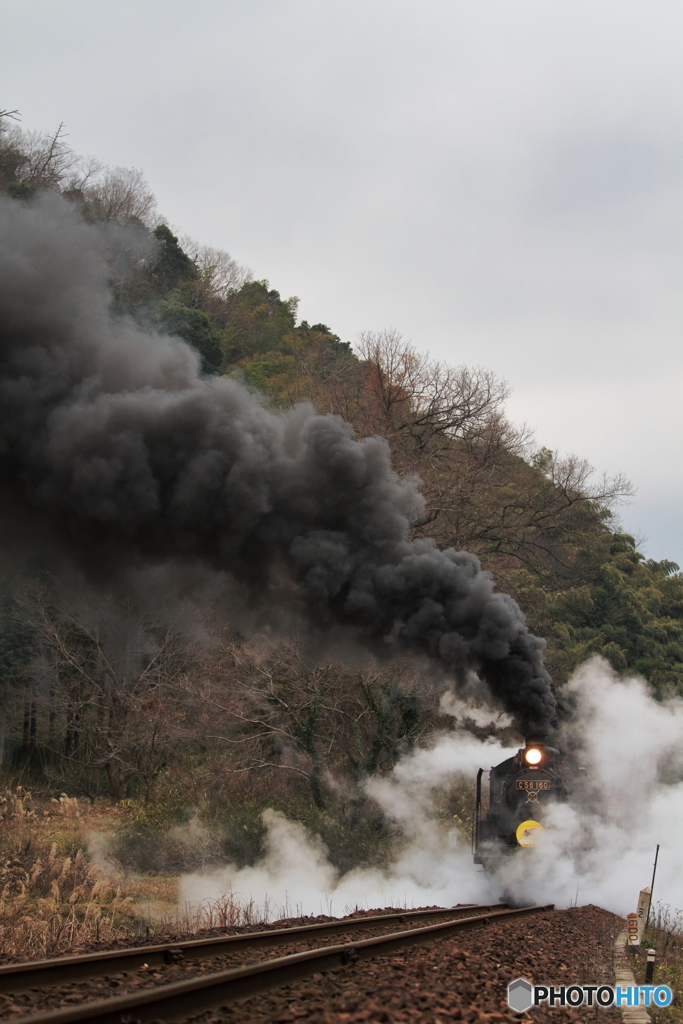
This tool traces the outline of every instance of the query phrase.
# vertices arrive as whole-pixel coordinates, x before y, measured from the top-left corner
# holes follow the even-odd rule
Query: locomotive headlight
[[[524,757],[528,764],[533,765],[539,764],[542,759],[542,752],[537,748],[531,747],[524,751]]]

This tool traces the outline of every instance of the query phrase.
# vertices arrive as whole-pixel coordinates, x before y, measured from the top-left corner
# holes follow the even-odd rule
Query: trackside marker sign
[[[602,985],[534,985],[521,977],[508,984],[508,1006],[518,1014],[542,1005],[578,1007],[584,1005],[608,1008],[613,1006],[622,1007],[651,1006],[659,1008],[669,1006],[673,997],[671,987],[664,985],[655,986],[651,985],[616,986]]]

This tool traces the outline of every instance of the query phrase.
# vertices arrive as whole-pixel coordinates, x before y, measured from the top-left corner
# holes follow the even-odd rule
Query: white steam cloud
[[[618,677],[604,660],[595,657],[576,672],[568,687],[576,700],[575,722],[567,731],[579,737],[583,750],[587,791],[583,798],[553,807],[539,846],[534,850],[534,873],[525,872],[523,851],[504,866],[500,879],[521,899],[555,902],[563,907],[573,902],[592,903],[621,914],[634,910],[639,890],[650,884],[656,844],[661,844],[654,899],[683,908],[683,700],[677,697],[657,702],[642,679]]]
[[[442,696],[440,702],[440,711],[444,714],[452,717],[461,722],[469,721],[480,727],[494,726],[501,729],[511,726],[513,722],[512,717],[505,712],[481,705],[476,705],[470,701],[462,700],[451,691],[446,691]]]
[[[279,811],[266,810],[263,816],[267,829],[264,856],[255,866],[238,869],[233,864],[207,875],[190,875],[183,879],[180,895],[181,905],[189,909],[208,904],[230,893],[242,903],[254,902],[261,915],[273,919],[289,916],[325,914],[339,917],[358,908],[366,909],[389,906],[407,908],[433,904],[450,905],[456,902],[487,902],[496,898],[497,887],[493,881],[471,870],[469,852],[462,850],[445,857],[443,836],[435,843],[431,834],[421,844],[413,844],[388,870],[358,869],[342,875],[330,864],[325,847],[319,838],[311,835],[299,824],[286,819]]]
[[[544,819],[545,830],[535,850],[520,850],[507,859],[495,878],[473,864],[468,842],[463,837],[450,849],[446,830],[433,812],[436,793],[464,778],[473,779],[478,768],[494,766],[515,752],[493,741],[481,742],[463,730],[436,737],[430,749],[418,749],[399,763],[390,776],[370,779],[367,794],[380,804],[387,817],[399,824],[407,840],[404,849],[386,869],[358,869],[341,876],[329,862],[322,841],[274,810],[264,812],[267,833],[264,857],[254,866],[240,869],[231,864],[209,875],[192,875],[182,879],[181,902],[192,906],[230,892],[279,912],[341,915],[356,907],[450,905],[463,902],[495,902],[503,898],[532,903],[554,902],[557,906],[592,903],[622,915],[634,909],[639,890],[650,883],[656,843],[661,843],[655,898],[680,908],[683,900],[683,699],[654,700],[644,680],[618,677],[604,660],[595,657],[577,671],[567,687],[575,702],[575,714],[564,740],[580,747],[586,777],[581,790],[567,803],[554,805]]]
[[[465,732],[439,736],[432,748],[418,750],[399,763],[389,777],[371,779],[367,785],[368,795],[376,800],[390,819],[400,824],[407,841],[405,848],[386,869],[357,869],[342,875],[329,863],[323,843],[299,825],[270,809],[263,814],[267,830],[264,856],[255,866],[239,869],[232,864],[209,874],[192,874],[181,881],[180,906],[191,907],[216,900],[230,892],[244,902],[254,901],[261,910],[277,917],[296,913],[342,915],[354,909],[392,906],[409,908],[435,904],[449,906],[459,902],[492,903],[500,898],[500,883],[474,868],[469,843],[463,838],[450,850],[447,835],[433,815],[434,791],[462,777],[472,778],[481,763],[494,764],[515,752],[494,742],[484,743]]]

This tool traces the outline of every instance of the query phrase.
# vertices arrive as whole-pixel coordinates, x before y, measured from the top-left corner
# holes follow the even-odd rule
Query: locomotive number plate
[[[516,790],[523,790],[527,791],[532,790],[549,790],[551,786],[550,781],[546,780],[517,780],[516,785]]]

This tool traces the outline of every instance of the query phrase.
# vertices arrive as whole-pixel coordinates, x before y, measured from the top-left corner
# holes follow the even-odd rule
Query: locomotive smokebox
[[[493,870],[503,857],[523,848],[533,847],[543,830],[543,819],[550,802],[567,800],[568,792],[567,782],[573,766],[561,751],[535,736],[525,739],[525,746],[518,749],[515,755],[490,769],[487,795],[482,786],[483,768],[478,772],[473,835],[473,850],[475,862]]]

